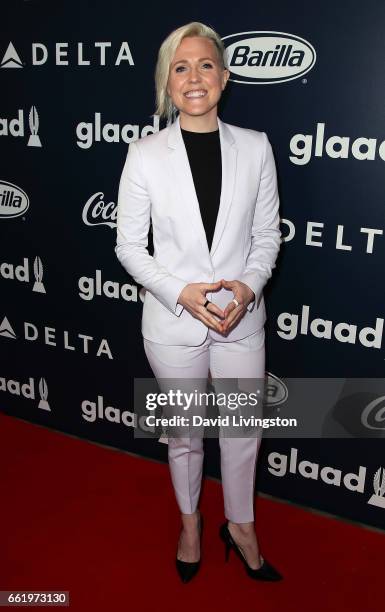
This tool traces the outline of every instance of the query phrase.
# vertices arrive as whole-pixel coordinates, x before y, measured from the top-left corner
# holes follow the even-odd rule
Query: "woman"
[[[272,148],[265,133],[226,124],[217,116],[217,106],[230,74],[225,66],[223,42],[215,31],[200,22],[192,22],[173,31],[160,46],[156,72],[157,113],[169,120],[166,128],[130,144],[120,183],[118,200],[117,257],[130,275],[146,289],[142,322],[145,352],[155,376],[159,380],[175,378],[206,380],[210,371],[213,379],[238,378],[263,379],[265,370],[264,326],[266,315],[262,290],[274,267],[280,244],[277,181]],[[220,536],[225,543],[226,558],[231,547],[243,562],[249,576],[254,579],[279,580],[282,576],[260,555],[254,525],[254,478],[260,438],[222,438],[220,442],[222,481],[226,522],[220,529]],[[178,543],[176,565],[181,579],[187,583],[200,568],[201,517],[198,507],[202,473],[203,437],[169,437],[168,452],[170,471],[183,525]],[[150,219],[152,223],[154,256],[150,256],[147,249]]]

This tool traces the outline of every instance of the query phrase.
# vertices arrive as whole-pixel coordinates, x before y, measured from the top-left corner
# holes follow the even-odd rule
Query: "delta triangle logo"
[[[23,64],[12,42],[10,42],[6,50],[0,65],[1,68],[23,68]]]
[[[0,335],[6,337],[14,339],[18,338],[17,337],[8,320],[6,316],[5,316],[2,321],[0,325]]]

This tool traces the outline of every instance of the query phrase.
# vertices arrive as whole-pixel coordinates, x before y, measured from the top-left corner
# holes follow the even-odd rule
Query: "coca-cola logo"
[[[83,209],[82,218],[84,223],[89,226],[102,225],[107,225],[112,228],[117,227],[117,203],[113,202],[106,203],[104,200],[104,192],[97,192],[91,196],[86,203]]]

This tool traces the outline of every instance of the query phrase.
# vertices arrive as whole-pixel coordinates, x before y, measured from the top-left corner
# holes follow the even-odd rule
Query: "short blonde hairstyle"
[[[183,38],[190,36],[201,36],[210,39],[214,44],[217,51],[219,61],[222,69],[226,69],[225,58],[225,49],[221,39],[214,29],[200,22],[191,22],[171,32],[163,42],[159,50],[155,73],[156,101],[156,113],[162,118],[166,118],[169,123],[173,121],[177,110],[167,92],[167,86],[169,75],[170,65],[177,49]]]

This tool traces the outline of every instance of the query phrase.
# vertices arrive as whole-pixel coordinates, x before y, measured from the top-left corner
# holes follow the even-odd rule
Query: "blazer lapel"
[[[169,126],[168,143],[170,150],[170,162],[173,168],[174,178],[177,185],[180,197],[180,203],[184,208],[191,226],[198,236],[202,246],[209,255],[213,255],[218,246],[225,227],[232,201],[235,181],[237,150],[235,146],[235,142],[227,125],[218,118],[222,163],[222,184],[220,201],[216,225],[211,248],[209,252],[205,231],[201,216],[199,203],[197,198],[193,179],[186,150],[180,128],[180,116]]]
[[[212,257],[218,246],[226,225],[232,203],[235,183],[236,173],[237,149],[235,145],[235,141],[226,123],[222,122],[218,117],[218,122],[220,135],[222,166],[222,185],[219,209],[212,244],[210,251]]]

